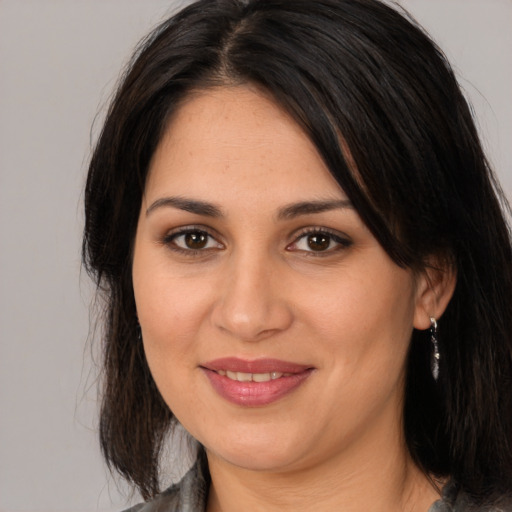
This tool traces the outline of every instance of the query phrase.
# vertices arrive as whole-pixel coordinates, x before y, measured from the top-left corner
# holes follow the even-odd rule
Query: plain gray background
[[[80,243],[82,224],[82,189],[91,146],[119,72],[137,41],[178,4],[170,0],[0,0],[0,433],[0,512],[83,512],[121,510],[127,504],[102,464],[96,438],[96,396],[93,351],[88,344],[90,287],[80,268]],[[401,1],[431,33],[454,64],[461,83],[473,103],[485,146],[510,199],[512,195],[512,56],[512,0],[405,0]],[[96,115],[95,129],[90,130]]]

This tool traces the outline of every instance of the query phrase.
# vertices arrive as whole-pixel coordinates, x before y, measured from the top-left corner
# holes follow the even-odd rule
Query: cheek
[[[362,372],[373,373],[393,369],[393,373],[400,369],[404,362],[412,332],[415,307],[413,279],[408,272],[393,265],[378,266],[374,272],[371,266],[362,266],[361,272],[348,273],[338,280],[326,283],[316,293],[307,295],[296,292],[295,297],[302,297],[301,314],[308,324],[314,327],[315,337],[333,357],[326,364],[339,365],[352,374]]]
[[[411,336],[414,311],[414,295],[413,282],[407,272],[393,269],[385,272],[360,274],[357,279],[346,278],[342,287],[325,290],[331,300],[317,298],[310,322],[314,322],[318,346],[323,346],[324,354],[323,361],[328,380],[325,386],[325,394],[335,398],[328,406],[333,419],[332,425],[335,432],[339,425],[346,425],[348,430],[376,415],[388,404],[391,397],[398,398],[401,394],[406,359]],[[350,417],[345,414],[347,410],[351,411]]]
[[[153,379],[164,401],[175,417],[191,434],[199,439],[204,439],[196,425],[209,424],[213,419],[208,415],[209,405],[205,400],[201,385],[202,379],[197,366],[199,362],[198,356],[201,325],[205,310],[197,293],[183,292],[189,288],[173,281],[173,287],[167,286],[165,281],[155,279],[155,282],[147,281],[139,291],[137,298],[137,306],[140,310],[139,314],[145,355]]]
[[[138,288],[134,283],[136,305],[144,338],[151,345],[151,350],[166,351],[174,351],[185,350],[187,345],[190,344],[199,329],[208,310],[209,297],[205,290],[195,288],[184,285],[179,279],[165,279],[156,274],[146,279]]]
[[[133,284],[137,313],[142,332],[147,359],[152,370],[166,361],[180,359],[191,353],[190,348],[209,308],[209,287],[193,279],[176,275],[162,256],[151,244],[136,244],[132,270]]]
[[[153,378],[165,402],[181,422],[187,423],[187,411],[190,409],[201,415],[205,405],[200,402],[200,395],[196,390],[197,382],[194,378],[197,372],[197,351],[198,335],[206,307],[204,298],[198,290],[192,290],[178,279],[171,279],[157,272],[138,274],[134,271],[134,289],[145,354]]]

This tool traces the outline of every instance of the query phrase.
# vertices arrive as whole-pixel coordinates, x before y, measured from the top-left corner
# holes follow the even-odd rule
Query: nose
[[[212,312],[212,321],[217,328],[232,336],[244,341],[256,341],[265,339],[289,328],[293,321],[292,307],[280,277],[279,266],[271,263],[270,258],[259,257],[252,255],[245,258],[241,256],[232,260],[223,274],[217,295],[217,300]]]

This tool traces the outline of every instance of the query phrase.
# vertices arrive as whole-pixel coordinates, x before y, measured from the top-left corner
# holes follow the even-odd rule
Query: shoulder
[[[186,474],[179,483],[173,485],[150,501],[145,503],[139,504],[123,512],[205,512],[209,481],[208,473],[199,459]]]

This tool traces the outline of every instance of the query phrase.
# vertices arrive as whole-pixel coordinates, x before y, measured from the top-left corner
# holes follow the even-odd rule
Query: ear
[[[431,257],[428,261],[425,269],[417,275],[416,282],[416,299],[414,319],[413,325],[416,329],[423,330],[430,328],[431,324],[430,318],[432,317],[438,320],[444,312],[453,294],[456,284],[456,270],[454,264],[445,258]]]

